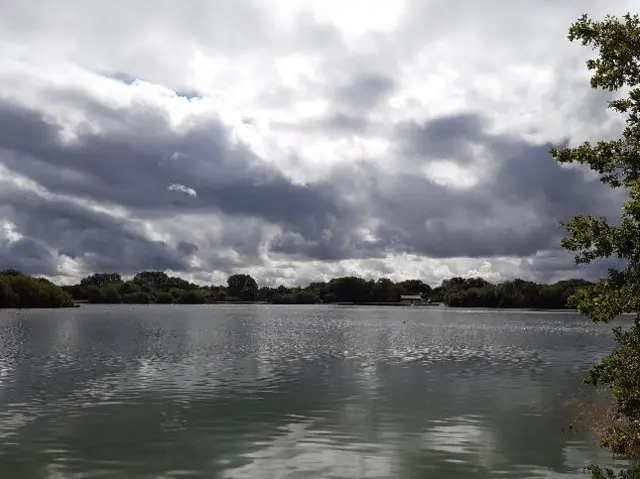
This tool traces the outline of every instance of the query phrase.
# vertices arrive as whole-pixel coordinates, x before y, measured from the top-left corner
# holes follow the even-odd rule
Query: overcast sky
[[[620,210],[620,193],[608,191],[583,170],[559,167],[548,154],[549,146],[610,137],[620,130],[620,121],[606,112],[607,93],[590,90],[584,61],[592,52],[566,39],[568,26],[584,12],[597,17],[628,12],[634,2],[622,0],[339,0],[129,0],[123,3],[103,0],[0,0],[0,268],[12,267],[68,283],[91,272],[117,271],[128,274],[147,269],[166,270],[199,282],[223,282],[230,273],[251,273],[261,284],[310,282],[348,274],[395,279],[420,278],[433,284],[452,276],[482,276],[495,281],[517,276],[542,281],[601,274],[603,265],[577,269],[559,244],[563,231],[557,224],[579,212],[616,216]]]

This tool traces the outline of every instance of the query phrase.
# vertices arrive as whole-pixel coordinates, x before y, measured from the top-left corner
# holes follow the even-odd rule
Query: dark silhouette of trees
[[[36,278],[25,275],[15,270],[0,271],[0,308],[48,308],[71,307],[74,305],[73,301],[70,295],[54,284],[43,278]]]
[[[179,304],[202,304],[206,302],[205,297],[202,291],[198,290],[187,290],[184,294],[177,298],[176,303]]]
[[[498,284],[492,284],[480,278],[465,279],[461,278],[454,278],[450,280],[445,280],[437,292],[441,301],[450,306],[459,307],[519,308],[563,309],[567,307],[568,297],[582,287],[589,285],[589,282],[582,280],[566,280],[551,284],[540,284],[520,279],[513,280]]]
[[[258,296],[258,286],[255,280],[251,276],[244,274],[235,274],[228,278],[227,283],[227,289],[228,295],[245,301],[255,301]]]
[[[566,280],[551,284],[540,284],[520,279],[494,284],[480,278],[449,278],[435,289],[418,279],[405,280],[396,283],[387,278],[371,280],[353,276],[335,278],[327,282],[313,282],[305,287],[295,286],[259,287],[254,278],[245,274],[235,274],[229,277],[226,285],[199,285],[159,271],[143,271],[126,280],[116,273],[97,273],[84,278],[78,284],[61,287],[75,300],[93,303],[116,304],[142,304],[153,303],[164,304],[211,303],[220,302],[257,301],[276,304],[314,304],[318,303],[381,304],[399,304],[401,295],[421,295],[427,302],[442,303],[454,307],[523,308],[561,309],[567,307],[567,298],[581,287],[591,284],[582,280]],[[0,289],[0,297],[8,297],[7,288]]]

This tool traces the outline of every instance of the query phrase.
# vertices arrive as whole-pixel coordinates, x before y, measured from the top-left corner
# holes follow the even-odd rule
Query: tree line
[[[419,295],[426,301],[461,307],[537,308],[560,309],[567,307],[567,298],[580,288],[591,284],[583,280],[568,280],[550,284],[541,284],[520,279],[494,284],[480,278],[454,278],[446,280],[439,286],[435,288],[417,279],[394,282],[386,278],[371,280],[353,276],[335,278],[327,282],[314,282],[305,287],[288,287],[283,285],[276,287],[259,286],[254,278],[245,274],[235,274],[229,277],[225,285],[202,286],[159,271],[144,271],[125,281],[119,273],[96,273],[82,279],[78,284],[61,287],[76,300],[90,303],[167,304],[195,304],[225,302],[264,302],[274,304],[361,303],[397,303],[403,295]]]
[[[197,304],[227,302],[262,302],[274,304],[314,304],[321,303],[390,304],[399,302],[402,295],[416,295],[428,302],[439,303],[454,307],[527,308],[560,309],[567,307],[567,299],[580,288],[590,285],[587,281],[577,279],[561,281],[551,284],[543,284],[517,279],[495,284],[480,278],[451,278],[434,288],[420,280],[414,279],[394,282],[387,278],[372,280],[351,276],[335,278],[327,282],[313,282],[305,287],[288,287],[283,285],[276,287],[259,287],[255,279],[245,274],[234,274],[227,279],[226,285],[199,285],[160,271],[145,271],[137,274],[130,279],[124,279],[119,273],[98,273],[89,275],[73,285],[58,286],[43,278],[32,277],[15,270],[0,271],[0,308],[32,308],[69,307],[78,302],[101,304]]]
[[[46,308],[69,307],[74,306],[74,301],[71,295],[58,286],[44,278],[35,278],[12,269],[8,270],[0,271],[0,308]]]

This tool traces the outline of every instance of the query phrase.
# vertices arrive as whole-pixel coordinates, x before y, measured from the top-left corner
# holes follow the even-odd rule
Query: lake
[[[427,307],[268,306],[262,305],[161,306],[86,306],[70,310],[0,311],[0,477],[5,478],[240,478],[563,478],[586,477],[581,470],[592,460],[609,462],[609,455],[589,443],[564,432],[571,414],[564,404],[579,390],[588,365],[606,355],[612,346],[611,325],[596,325],[571,312],[480,311]]]

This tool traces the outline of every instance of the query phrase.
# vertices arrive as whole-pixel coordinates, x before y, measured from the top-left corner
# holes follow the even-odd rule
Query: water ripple
[[[429,308],[269,307],[87,307],[71,311],[0,312],[0,477],[41,478],[125,477],[130,478],[228,477],[337,478],[366,477],[578,477],[580,469],[598,449],[563,436],[563,399],[573,394],[588,363],[603,356],[610,345],[610,332],[570,314],[466,312]]]

